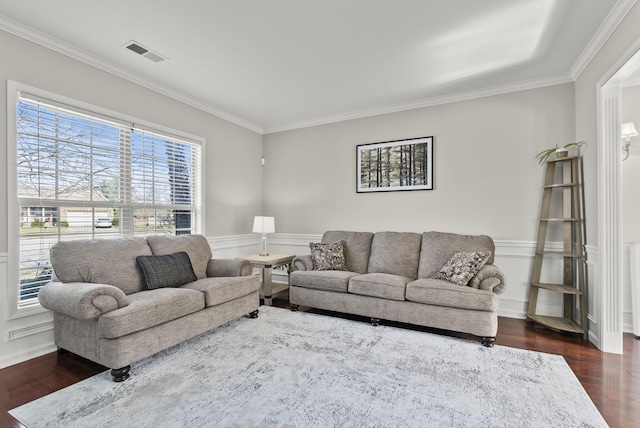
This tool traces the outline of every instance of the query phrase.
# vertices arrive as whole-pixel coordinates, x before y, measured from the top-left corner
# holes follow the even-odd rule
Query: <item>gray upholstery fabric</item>
[[[496,335],[498,326],[498,318],[495,311],[484,311],[424,304],[407,301],[402,301],[345,293],[335,293],[315,289],[292,286],[289,293],[291,303],[315,308],[376,318],[423,326],[467,333],[475,335],[492,337]]]
[[[367,272],[371,248],[371,244],[373,237],[373,233],[369,232],[330,231],[326,231],[322,238],[322,242],[327,243],[341,241],[345,241],[345,249],[344,249],[347,271],[355,272],[363,274]]]
[[[114,339],[100,337],[96,347],[99,351],[97,362],[108,367],[123,367],[207,331],[238,317],[258,309],[259,301],[258,291],[251,294],[220,305],[202,310],[147,329]],[[255,322],[261,322],[258,318]]]
[[[437,232],[425,232],[422,236],[422,241],[418,274],[418,278],[433,278],[438,271],[447,263],[456,252],[461,251],[469,252],[484,251],[491,251],[491,255],[487,262],[487,266],[494,263],[495,247],[493,240],[489,236],[483,235],[463,235],[451,233]]]
[[[313,270],[313,263],[312,259],[310,255],[299,255],[293,258],[292,265],[292,272],[300,270],[305,271],[309,271]]]
[[[98,319],[92,319],[87,320],[75,318],[60,312],[54,312],[54,333],[55,343],[57,347],[64,349],[95,362],[102,364],[99,358],[99,351],[98,346],[99,340],[99,336],[97,332],[98,326]],[[124,366],[109,366],[112,368],[118,368]]]
[[[358,275],[358,273],[346,271],[296,271],[290,274],[290,284],[302,287],[346,293],[348,289],[348,284],[350,279]]]
[[[63,313],[72,317],[80,319],[96,319],[101,315],[114,310],[128,305],[128,301],[127,297],[122,290],[114,286],[106,284],[79,283],[77,282],[66,283],[56,282],[50,282],[41,289],[38,296],[40,304],[45,308],[59,313]]]
[[[255,292],[259,290],[261,282],[260,276],[256,274],[257,275],[229,277],[211,277],[196,281],[185,285],[180,288],[187,289],[196,290],[203,293],[205,298],[205,307],[215,306]]]
[[[101,338],[97,332],[98,320],[80,320],[58,313],[54,313],[54,324],[55,342],[57,346],[84,357],[110,368],[118,368],[126,366],[197,335],[214,328],[238,317],[258,309],[259,298],[257,290],[256,292],[215,307],[207,308],[147,329],[116,338]]]
[[[153,255],[162,255],[175,253],[183,251],[189,255],[195,273],[198,279],[202,279],[207,277],[207,265],[212,256],[210,245],[204,236],[197,234],[191,235],[179,235],[175,236],[165,235],[153,235],[146,238],[148,244],[152,251]]]
[[[147,290],[129,295],[129,305],[101,316],[98,320],[98,333],[101,337],[116,338],[147,329],[156,325],[202,310],[205,306],[205,301],[203,293],[193,290],[178,288],[159,288],[151,290]]]
[[[250,261],[243,259],[210,259],[207,265],[206,273],[207,277],[225,277],[244,276],[251,275],[253,271],[253,267]]]
[[[496,294],[502,294],[506,288],[507,282],[505,276],[497,266],[493,265],[485,265],[470,281],[468,285],[470,287],[485,290],[489,290]]]
[[[89,240],[59,241],[50,248],[50,259],[57,278],[63,283],[76,282],[81,282],[113,285],[128,295],[146,289],[144,278],[135,259],[137,255],[151,255],[151,251],[144,238],[127,238],[125,239],[99,239]]]
[[[349,293],[357,294],[388,299],[403,301],[405,300],[405,294],[406,286],[412,279],[396,275],[380,273],[370,273],[351,278],[349,282],[348,289]]]
[[[406,296],[407,300],[424,304],[485,311],[493,311],[497,310],[498,304],[498,299],[494,292],[476,289],[466,286],[460,286],[443,280],[433,279],[419,279],[408,284],[406,288]]]
[[[418,264],[420,256],[421,241],[422,237],[419,233],[405,232],[379,232],[374,235],[371,246],[371,253],[368,268],[368,273],[386,273],[416,279],[418,274]]]

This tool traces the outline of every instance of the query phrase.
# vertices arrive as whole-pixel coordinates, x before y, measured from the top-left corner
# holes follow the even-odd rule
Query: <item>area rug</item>
[[[602,427],[607,425],[563,358],[559,356],[499,346],[485,348],[476,342],[388,326],[373,327],[368,323],[271,307],[261,307],[259,319],[241,318],[132,365],[130,380],[120,383],[113,383],[108,371],[12,410],[10,414],[28,427],[430,427]]]

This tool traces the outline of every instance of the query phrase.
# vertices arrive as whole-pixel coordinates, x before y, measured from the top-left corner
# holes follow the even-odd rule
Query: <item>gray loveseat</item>
[[[331,260],[316,260],[310,255],[297,256],[293,261],[289,296],[292,310],[297,310],[298,305],[370,317],[374,326],[382,319],[466,333],[482,337],[483,346],[493,346],[498,326],[497,312],[498,302],[497,294],[503,293],[506,283],[503,273],[493,264],[495,248],[493,240],[485,235],[476,236],[437,232],[416,233],[327,231],[322,238],[323,249],[342,246],[344,260],[333,253],[335,266],[331,266]],[[458,251],[460,256],[472,254],[477,258],[484,257],[484,263],[471,263],[473,269],[468,273],[451,262]],[[312,252],[317,244],[311,243]],[[437,279],[439,275],[450,279]],[[318,263],[325,265],[318,270]]]
[[[57,280],[46,285],[40,290],[39,299],[42,306],[53,311],[55,342],[59,349],[69,351],[110,368],[114,381],[122,381],[129,377],[130,364],[246,314],[254,318],[258,315],[260,278],[253,274],[251,263],[245,260],[212,259],[211,248],[203,235],[181,235],[177,236],[150,236],[143,238],[105,239],[61,241],[51,247],[50,258]],[[159,282],[182,276],[182,270],[191,281],[180,286],[181,281],[165,284]],[[173,263],[172,255],[177,254],[183,256],[178,265]],[[146,263],[144,272],[138,256]]]

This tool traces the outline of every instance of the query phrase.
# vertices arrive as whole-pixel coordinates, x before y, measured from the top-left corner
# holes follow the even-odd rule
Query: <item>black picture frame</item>
[[[357,193],[420,190],[433,190],[433,136],[357,145]]]

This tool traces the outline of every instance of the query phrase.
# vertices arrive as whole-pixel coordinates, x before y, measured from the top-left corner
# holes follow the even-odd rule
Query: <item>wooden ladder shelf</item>
[[[554,159],[547,161],[534,262],[530,284],[530,291],[527,314],[527,319],[555,330],[582,334],[585,340],[588,336],[587,306],[585,276],[584,225],[582,201],[582,187],[579,158],[574,156]],[[563,317],[536,314],[540,288],[555,293],[560,293],[563,297]],[[555,262],[562,262],[563,278],[562,284],[546,283],[541,280],[543,267]],[[557,224],[561,229],[563,248],[550,250],[546,246],[547,235],[552,224]],[[556,208],[552,214],[552,204]]]

